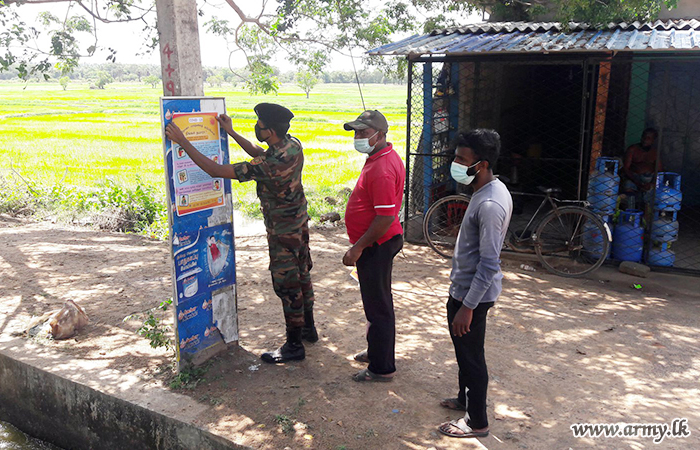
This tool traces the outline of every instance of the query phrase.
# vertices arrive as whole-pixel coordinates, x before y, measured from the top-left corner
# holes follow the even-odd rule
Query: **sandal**
[[[393,375],[387,376],[376,374],[372,372],[367,369],[363,369],[356,374],[352,376],[353,380],[357,382],[389,382],[393,380]]]
[[[445,398],[440,401],[440,406],[451,410],[466,411],[466,406],[460,402],[458,398]]]
[[[463,418],[443,423],[438,427],[438,431],[446,436],[458,438],[465,438],[484,437],[488,436],[489,432],[488,430],[484,431],[474,431],[466,422]],[[450,431],[450,429],[455,429],[460,431]]]
[[[354,356],[354,360],[361,363],[369,363],[370,361],[368,357],[368,354],[366,350],[363,351],[355,355]]]

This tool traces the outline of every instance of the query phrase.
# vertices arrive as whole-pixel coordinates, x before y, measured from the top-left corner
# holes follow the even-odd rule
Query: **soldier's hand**
[[[232,134],[233,130],[232,123],[232,119],[228,116],[225,114],[221,114],[216,117],[216,119],[222,127],[228,134]]]
[[[178,126],[171,122],[166,126],[165,133],[167,138],[172,141],[182,146],[188,141]]]
[[[353,245],[346,253],[343,258],[343,264],[347,266],[354,266],[357,261],[360,257],[362,253],[362,249],[359,249]]]

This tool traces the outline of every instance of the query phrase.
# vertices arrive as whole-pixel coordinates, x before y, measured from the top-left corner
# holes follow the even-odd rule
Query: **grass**
[[[53,186],[57,184],[91,189],[109,180],[128,189],[134,189],[139,183],[154,187],[163,198],[164,186],[162,143],[159,109],[160,90],[137,84],[110,84],[103,90],[90,90],[88,84],[70,84],[65,92],[57,83],[31,83],[27,85],[6,82],[0,85],[0,175],[9,173],[11,167],[28,180],[41,186]],[[207,88],[205,95],[225,97],[228,113],[233,119],[234,128],[250,140],[255,140],[253,126],[256,119],[252,109],[255,104],[262,102],[282,103],[296,113],[289,132],[300,139],[304,146],[305,162],[303,181],[310,205],[311,217],[342,208],[342,203],[334,208],[322,201],[325,196],[337,197],[342,187],[352,187],[362,167],[364,157],[352,149],[352,134],[343,130],[342,123],[354,119],[363,109],[356,84],[323,84],[318,86],[307,100],[301,89],[293,85],[283,85],[278,95],[252,96],[240,89]],[[380,109],[386,116],[390,124],[389,140],[394,142],[398,152],[403,156],[406,130],[406,87],[394,85],[364,85],[363,92],[367,109]],[[234,183],[233,194],[237,208],[254,215],[258,210],[254,183]],[[250,158],[232,141],[230,151],[232,163]]]

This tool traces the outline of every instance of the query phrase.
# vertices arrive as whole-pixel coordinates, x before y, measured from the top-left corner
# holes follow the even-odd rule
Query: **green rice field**
[[[91,188],[108,179],[128,188],[140,183],[155,186],[160,192],[164,192],[162,135],[159,108],[161,89],[139,84],[108,84],[104,90],[90,90],[88,84],[71,83],[65,91],[56,83],[24,83],[0,83],[0,175],[10,173],[12,168],[28,180],[48,187],[58,184]],[[290,132],[301,140],[305,149],[304,185],[309,199],[311,216],[323,213],[323,197],[335,194],[344,187],[352,187],[362,167],[364,156],[353,150],[352,134],[343,130],[342,123],[354,119],[363,109],[357,86],[352,84],[320,84],[312,91],[309,100],[296,85],[283,85],[278,95],[253,96],[242,90],[205,88],[205,95],[225,98],[228,114],[233,118],[234,128],[249,139],[255,141],[253,127],[256,119],[252,109],[256,103],[271,102],[285,105],[295,113]],[[382,110],[390,124],[389,139],[400,154],[404,154],[406,127],[406,87],[398,85],[363,85],[366,108]],[[255,210],[254,183],[234,183],[234,198],[240,209]],[[232,162],[245,160],[249,157],[231,140],[230,156]]]

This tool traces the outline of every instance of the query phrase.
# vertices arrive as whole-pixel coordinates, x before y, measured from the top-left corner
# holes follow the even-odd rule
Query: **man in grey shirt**
[[[502,289],[501,283],[503,275],[500,269],[500,254],[512,213],[512,198],[505,185],[494,176],[493,169],[500,153],[500,136],[493,130],[477,129],[457,135],[455,157],[451,167],[451,175],[457,182],[472,186],[474,191],[460,228],[453,258],[447,309],[448,322],[459,368],[459,392],[457,398],[442,399],[441,405],[446,408],[467,411],[465,417],[441,424],[438,429],[443,434],[454,437],[486,437],[489,431],[486,409],[488,374],[484,352],[484,341],[487,312],[494,304]]]

